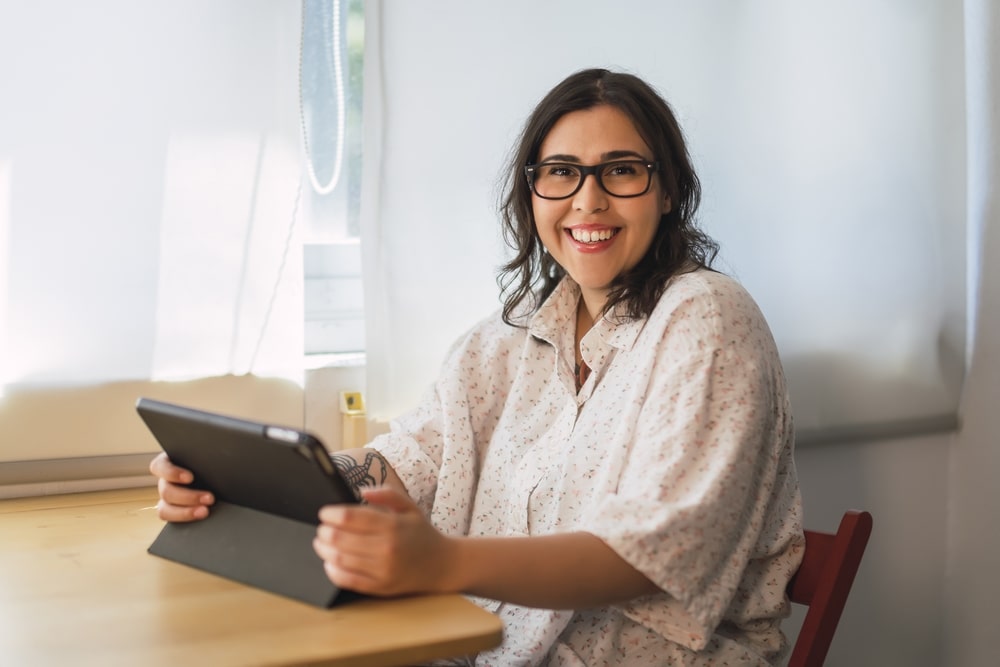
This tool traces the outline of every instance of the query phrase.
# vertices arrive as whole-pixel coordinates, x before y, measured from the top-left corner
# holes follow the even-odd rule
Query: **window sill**
[[[352,353],[337,353],[307,354],[304,358],[304,370],[309,371],[325,368],[355,368],[364,367],[366,362],[366,352],[354,352]]]

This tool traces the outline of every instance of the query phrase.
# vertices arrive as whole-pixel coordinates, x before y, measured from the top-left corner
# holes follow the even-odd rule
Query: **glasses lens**
[[[575,191],[582,177],[580,169],[574,165],[566,164],[549,163],[536,166],[534,173],[534,189],[539,196],[547,198],[560,198],[569,196]]]
[[[649,187],[651,175],[644,162],[634,161],[622,161],[602,165],[600,169],[600,181],[606,191],[610,194],[623,197],[636,196],[644,193]]]

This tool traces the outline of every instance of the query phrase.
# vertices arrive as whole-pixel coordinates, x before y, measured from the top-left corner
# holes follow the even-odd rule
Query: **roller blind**
[[[131,429],[136,393],[154,390],[139,382],[251,376],[295,382],[302,373],[302,251],[296,219],[301,153],[297,84],[299,3],[98,0],[88,3],[66,2],[0,4],[0,227],[0,461],[135,452],[151,446]],[[301,387],[278,400],[245,401],[242,411],[273,415],[302,415]],[[235,404],[239,390],[206,391],[209,402]]]

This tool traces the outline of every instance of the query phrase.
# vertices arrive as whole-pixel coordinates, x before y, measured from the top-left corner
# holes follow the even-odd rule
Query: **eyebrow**
[[[649,159],[637,152],[629,150],[616,150],[604,153],[600,156],[601,162],[630,158],[638,159],[646,162]],[[577,156],[566,154],[555,154],[544,157],[538,163],[557,162],[563,162],[580,164],[581,160]]]

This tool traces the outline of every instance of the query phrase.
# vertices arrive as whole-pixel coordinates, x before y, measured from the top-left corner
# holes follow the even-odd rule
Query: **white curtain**
[[[286,375],[299,380],[302,366],[302,258],[297,206],[298,157],[285,137],[269,143],[266,131],[257,136],[214,132],[171,139],[167,154],[166,194],[160,235],[152,379],[166,379],[232,374]]]
[[[369,412],[385,419],[413,406],[434,377],[451,340],[498,306],[495,270],[504,258],[495,208],[499,170],[526,114],[549,88],[572,71],[593,65],[629,70],[649,80],[672,102],[685,130],[705,190],[700,222],[723,245],[721,268],[739,278],[757,298],[773,328],[789,375],[798,426],[806,441],[909,424],[932,427],[952,423],[964,374],[965,159],[962,3],[941,0],[805,3],[789,0],[630,1],[616,4],[518,1],[487,4],[440,0],[430,4],[386,0],[381,7],[383,141],[377,228],[366,232],[365,265],[368,316]]]
[[[101,0],[91,3],[0,3],[0,82],[4,102],[0,107],[0,392],[8,393],[136,380],[168,380],[225,375],[297,376],[302,368],[302,262],[297,215],[300,160],[297,78],[299,7],[297,3],[225,1],[140,2]]]

